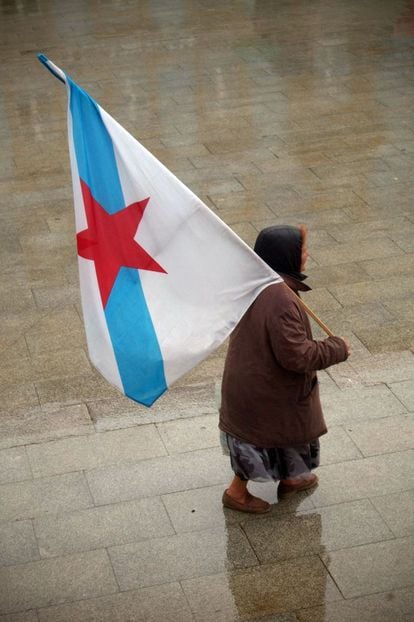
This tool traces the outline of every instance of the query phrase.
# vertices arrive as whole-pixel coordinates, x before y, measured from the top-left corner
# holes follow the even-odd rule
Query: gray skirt
[[[226,433],[220,432],[220,439],[223,453],[230,456],[231,465],[234,472],[240,479],[261,482],[272,480],[289,479],[305,477],[309,474],[311,470],[319,466],[320,458],[320,445],[318,439],[307,444],[289,448],[260,448],[248,443],[241,441]]]

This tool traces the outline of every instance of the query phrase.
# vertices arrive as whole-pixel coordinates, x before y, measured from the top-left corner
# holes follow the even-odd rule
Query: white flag
[[[82,306],[90,359],[107,380],[132,399],[149,406],[176,380],[214,351],[227,337],[258,294],[269,284],[283,280],[196,196],[62,71],[41,54],[39,58],[67,87],[69,101],[68,112],[69,142],[74,195]]]

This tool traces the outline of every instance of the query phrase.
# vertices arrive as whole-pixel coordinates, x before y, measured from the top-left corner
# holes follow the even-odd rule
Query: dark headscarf
[[[254,247],[254,251],[274,270],[279,273],[288,275],[301,281],[308,277],[300,272],[301,265],[302,243],[302,238],[300,230],[296,227],[286,225],[270,226],[264,229],[259,233]]]

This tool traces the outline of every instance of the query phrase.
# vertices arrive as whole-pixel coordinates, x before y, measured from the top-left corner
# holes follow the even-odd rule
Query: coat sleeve
[[[269,332],[272,349],[276,359],[281,366],[288,370],[301,373],[325,369],[332,365],[345,361],[348,357],[347,346],[342,338],[334,336],[320,341],[311,339],[307,335],[306,327],[296,302],[289,299],[282,313],[277,313],[272,319]]]

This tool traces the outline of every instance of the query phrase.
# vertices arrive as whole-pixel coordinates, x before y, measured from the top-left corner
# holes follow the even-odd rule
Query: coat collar
[[[286,283],[292,290],[296,292],[299,291],[311,291],[311,287],[310,287],[303,282],[289,275],[284,274],[280,272],[280,275]]]

